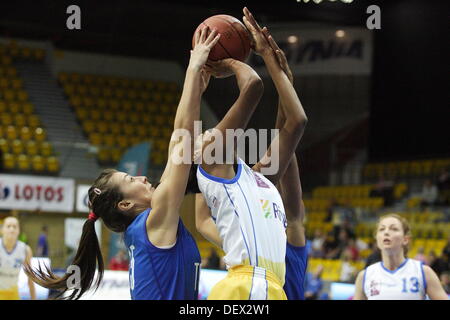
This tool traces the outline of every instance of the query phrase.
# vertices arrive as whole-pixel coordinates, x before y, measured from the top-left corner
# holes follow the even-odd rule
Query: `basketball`
[[[231,58],[245,62],[244,61],[248,58],[250,51],[250,36],[248,31],[244,24],[241,21],[234,17],[229,15],[216,15],[210,17],[202,22],[197,28],[196,31],[207,26],[211,30],[216,29],[221,36],[218,43],[213,47],[209,55],[210,60],[215,61],[227,58]],[[194,46],[194,36],[191,44]]]

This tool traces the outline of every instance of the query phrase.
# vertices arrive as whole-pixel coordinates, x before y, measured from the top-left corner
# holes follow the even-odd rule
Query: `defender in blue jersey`
[[[286,129],[286,125],[296,113],[280,103],[280,99],[276,124],[276,128],[280,129],[279,139],[280,143],[280,168],[275,177],[271,177],[271,181],[276,184],[282,199],[287,219],[287,242],[285,258],[285,264],[286,268],[284,290],[288,299],[304,299],[304,281],[307,265],[307,254],[305,234],[303,225],[304,213],[304,206],[302,200],[302,193],[295,150],[301,137],[294,139],[295,134],[291,131]],[[267,45],[270,45],[270,49],[277,59],[280,66],[292,84],[293,79],[283,52],[282,52],[268,32],[266,28],[261,29],[248,10],[244,9],[246,25],[251,31],[256,44],[260,51],[267,49]],[[204,237],[222,248],[222,240],[219,234],[214,220],[211,215],[211,210],[202,194],[198,194],[196,198],[196,220],[197,228]],[[259,161],[252,169],[258,172],[266,161]],[[291,118],[287,121],[283,108]],[[306,116],[304,115],[304,122],[306,124]],[[286,104],[286,95],[284,99]]]
[[[200,255],[194,240],[182,223],[178,213],[186,190],[193,154],[185,151],[190,150],[194,140],[194,121],[199,120],[201,97],[208,85],[211,74],[204,68],[210,52],[220,37],[214,29],[211,33],[206,26],[195,33],[194,44],[186,74],[183,90],[174,121],[174,131],[169,147],[168,162],[159,183],[156,188],[149,183],[145,177],[136,177],[111,169],[104,170],[89,190],[89,206],[92,211],[84,225],[77,253],[72,265],[78,266],[81,273],[81,283],[65,298],[78,299],[91,287],[98,267],[98,275],[95,284],[98,288],[104,271],[103,259],[94,226],[97,218],[101,218],[107,227],[114,232],[125,232],[125,241],[131,257],[130,268],[130,276],[131,298],[136,299],[196,299],[196,291],[199,274]],[[70,274],[58,279],[53,273],[25,268],[31,279],[42,286],[67,292]],[[186,154],[190,157],[185,161],[180,161]]]

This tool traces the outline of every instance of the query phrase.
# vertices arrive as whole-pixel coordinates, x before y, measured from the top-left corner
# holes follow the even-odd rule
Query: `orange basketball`
[[[196,31],[207,26],[208,26],[211,32],[215,28],[221,35],[219,41],[212,49],[209,55],[210,60],[215,61],[227,58],[231,58],[245,62],[244,61],[248,58],[250,51],[250,36],[248,31],[244,24],[236,18],[229,15],[216,15],[210,17],[204,21],[197,27]],[[194,45],[194,36],[191,44]]]

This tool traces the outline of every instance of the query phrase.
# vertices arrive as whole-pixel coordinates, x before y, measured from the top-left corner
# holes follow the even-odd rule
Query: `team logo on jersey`
[[[272,214],[271,210],[270,201],[268,200],[264,200],[260,199],[261,205],[262,205],[263,213],[265,218],[272,218]]]
[[[370,283],[370,296],[380,295],[380,283],[374,280],[373,279]]]
[[[253,173],[253,174],[257,183],[258,187],[265,188],[270,188],[270,186],[262,180],[262,178],[258,176],[259,175],[254,172]]]
[[[215,209],[216,208],[219,206],[219,201],[214,195],[211,200],[212,205]]]

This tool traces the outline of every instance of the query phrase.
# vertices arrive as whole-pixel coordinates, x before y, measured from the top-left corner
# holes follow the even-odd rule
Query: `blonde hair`
[[[374,232],[374,236],[376,240],[376,235],[378,231],[379,225],[381,221],[387,218],[393,218],[397,219],[400,223],[401,224],[404,235],[409,237],[410,239],[412,238],[411,229],[409,222],[404,218],[399,215],[394,213],[390,213],[390,214],[383,215],[379,217],[377,224],[376,222],[376,227]],[[409,248],[409,241],[408,244],[404,246],[404,254],[406,258]]]

